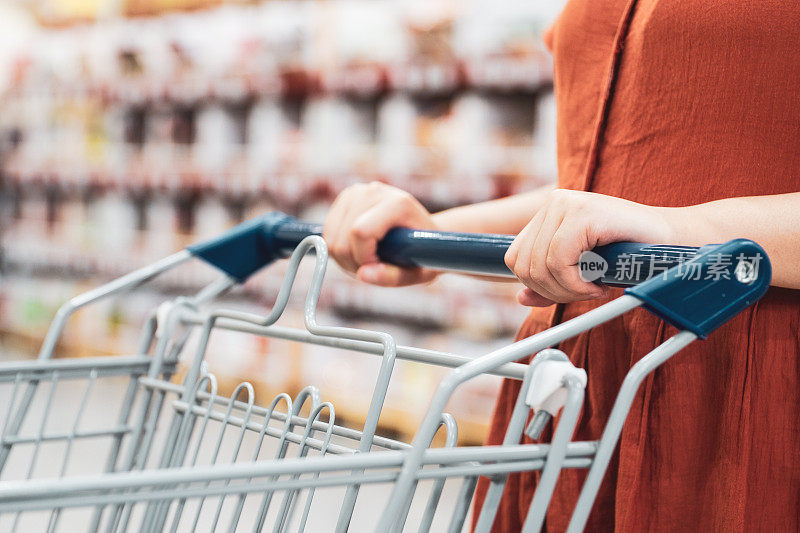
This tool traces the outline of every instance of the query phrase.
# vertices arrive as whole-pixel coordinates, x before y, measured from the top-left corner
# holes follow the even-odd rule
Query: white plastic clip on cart
[[[492,482],[478,520],[478,531],[489,531],[509,472],[542,470],[524,530],[540,530],[558,476],[565,467],[589,470],[570,525],[570,532],[583,528],[636,391],[644,378],[684,346],[705,335],[764,295],[770,281],[770,264],[760,246],[744,239],[698,249],[620,243],[594,250],[609,266],[602,281],[619,284],[618,258],[656,259],[674,266],[662,275],[627,288],[625,295],[582,316],[478,358],[396,345],[390,334],[317,324],[316,308],[327,264],[327,252],[318,227],[275,213],[238,226],[219,239],[194,246],[69,301],[58,311],[37,360],[0,364],[0,383],[9,399],[0,418],[0,527],[4,530],[90,531],[297,530],[321,531],[430,529],[462,531],[478,477],[487,475]],[[210,335],[220,329],[335,347],[378,356],[381,361],[364,426],[353,429],[336,424],[335,408],[311,385],[294,398],[282,393],[263,406],[255,405],[253,385],[241,383],[229,398],[219,394],[216,378],[203,362]],[[124,357],[53,359],[53,352],[72,312],[132,288],[197,256],[226,272],[224,277],[194,295],[177,298],[152,313],[144,325],[138,353]],[[626,376],[600,441],[571,442],[583,400],[586,375],[552,346],[641,305],[682,330],[638,361]],[[458,234],[395,229],[378,246],[382,259],[396,264],[509,275],[502,259],[511,236]],[[458,447],[456,422],[443,409],[458,386],[486,372],[523,381],[502,446]],[[452,368],[441,382],[412,444],[375,434],[396,359],[405,359]],[[266,316],[216,308],[213,301],[263,266],[291,255],[275,305]],[[305,331],[275,325],[286,308],[301,259],[315,251],[314,272],[305,302]],[[393,484],[390,498],[379,506],[363,507],[364,491],[375,483]],[[523,431],[535,437],[560,409],[562,413],[549,444],[520,444]],[[81,400],[69,416],[51,417],[63,390],[78,389]],[[735,259],[731,275],[705,275],[720,253]],[[96,472],[74,472],[70,459],[89,452],[96,458]],[[92,427],[86,413],[94,408],[95,389],[102,389],[100,411],[105,421]],[[458,483],[456,504],[445,508],[439,503],[445,484]],[[190,333],[200,332],[197,351],[184,354]],[[445,447],[429,447],[441,427],[446,432]],[[175,375],[181,354],[188,367],[183,378]],[[513,362],[536,353],[528,366]],[[641,275],[626,278],[630,284],[643,280]],[[406,523],[414,504],[414,523]],[[530,409],[537,411],[526,429]]]

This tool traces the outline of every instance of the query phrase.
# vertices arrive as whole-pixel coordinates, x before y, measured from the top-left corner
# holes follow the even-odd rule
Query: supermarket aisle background
[[[276,209],[312,221],[320,221],[335,195],[349,184],[380,179],[410,191],[432,210],[513,194],[555,180],[555,116],[550,59],[540,37],[562,2],[355,0],[264,1],[182,0],[19,0],[0,4],[0,348],[5,358],[35,355],[56,308],[70,297],[256,215]],[[526,311],[514,302],[515,287],[446,275],[430,286],[393,290],[364,286],[332,267],[320,301],[319,322],[390,332],[398,343],[476,356],[509,342]],[[313,382],[351,426],[362,424],[379,361],[375,357],[231,333],[213,336],[208,363],[225,383],[253,380],[261,403],[279,391],[294,393]],[[80,312],[69,324],[57,354],[67,356],[132,353],[145,315],[165,299],[198,290],[219,275],[205,265],[194,264],[156,280],[131,295]],[[408,439],[412,435],[444,370],[411,363],[399,363],[381,419],[381,432]],[[462,387],[448,408],[458,421],[461,444],[480,443],[484,437],[500,379],[485,377]],[[228,307],[263,313],[274,302],[283,269],[279,264],[254,277],[221,302]],[[302,326],[301,294],[297,294],[282,325]]]

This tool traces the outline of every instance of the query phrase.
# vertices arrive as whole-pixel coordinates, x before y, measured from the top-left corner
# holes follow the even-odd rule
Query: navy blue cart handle
[[[406,267],[421,267],[445,271],[455,271],[493,276],[514,277],[504,263],[504,255],[515,236],[508,235],[460,233],[394,228],[378,245],[378,255],[383,262]],[[239,225],[218,238],[188,247],[192,253],[219,268],[238,280],[243,281],[253,273],[277,259],[288,257],[299,243],[310,235],[322,235],[322,225],[303,222],[278,212],[267,214]],[[698,253],[699,248],[629,243],[616,243],[596,248],[581,266],[587,277],[612,286],[628,286],[635,285],[682,262],[692,258]]]
[[[735,239],[720,245],[709,245],[701,248],[631,243],[616,243],[599,247],[582,255],[580,267],[585,278],[608,285],[628,287],[625,292],[641,300],[646,308],[678,328],[688,330],[703,338],[730,318],[759,299],[767,291],[771,278],[769,258],[759,245],[747,239]],[[504,262],[504,255],[515,237],[507,235],[457,233],[396,228],[390,231],[378,245],[378,255],[382,261],[400,266],[419,267],[487,275],[513,277]],[[239,225],[217,238],[187,248],[191,253],[241,281],[277,259],[288,257],[302,240],[311,235],[322,235],[322,225],[304,223],[282,213],[270,213]]]

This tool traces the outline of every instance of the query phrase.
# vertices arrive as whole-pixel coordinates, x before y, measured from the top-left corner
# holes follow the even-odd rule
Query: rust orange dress
[[[650,205],[685,206],[733,196],[766,195],[800,191],[800,4],[785,0],[570,0],[546,38],[554,54],[558,126],[559,186],[602,193]],[[800,531],[800,291],[772,288],[761,301],[703,340],[680,352],[645,381],[627,419],[619,446],[606,475],[587,528],[591,531]],[[575,439],[598,439],[624,375],[635,361],[676,331],[643,310],[637,310],[559,346],[589,375],[586,399]],[[510,476],[493,531],[519,531],[535,488],[537,473]],[[548,532],[565,530],[586,471],[562,471],[545,525]],[[594,300],[534,310],[519,332],[522,338],[602,304]],[[506,381],[499,396],[489,442],[500,444],[520,383]],[[487,483],[482,479],[476,495],[476,507],[482,503]]]

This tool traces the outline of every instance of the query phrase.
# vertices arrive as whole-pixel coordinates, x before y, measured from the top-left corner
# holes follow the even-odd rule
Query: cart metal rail
[[[0,385],[5,403],[0,412],[0,528],[15,531],[168,531],[225,530],[319,531],[432,529],[462,532],[479,475],[491,479],[487,499],[479,511],[477,532],[490,530],[509,473],[541,469],[542,474],[527,517],[525,531],[540,531],[559,473],[567,467],[589,470],[568,530],[582,531],[632,402],[643,379],[686,345],[704,336],[762,296],[770,284],[770,264],[764,250],[744,239],[698,248],[617,243],[593,251],[607,264],[599,282],[628,287],[622,297],[538,334],[476,358],[400,345],[387,333],[319,324],[315,315],[329,256],[318,227],[274,212],[236,227],[221,237],[192,247],[68,301],[57,313],[36,360],[0,364]],[[353,428],[337,423],[335,407],[313,385],[305,388],[294,398],[284,392],[257,406],[254,387],[245,381],[226,397],[205,360],[210,338],[218,329],[316,344],[380,357],[380,362],[363,427]],[[625,378],[599,441],[571,441],[584,398],[586,375],[553,346],[642,305],[681,330],[637,362]],[[129,290],[196,257],[218,267],[225,275],[196,294],[171,299],[152,311],[144,326],[136,355],[72,359],[53,358],[68,318],[80,309]],[[513,237],[393,229],[379,245],[381,259],[397,264],[509,276],[502,258]],[[459,447],[457,421],[443,410],[460,385],[486,373],[523,382],[502,446]],[[401,359],[450,368],[434,395],[413,442],[407,443],[376,434],[395,363]],[[215,301],[259,269],[284,256],[290,259],[273,309],[262,315],[222,308]],[[304,257],[314,254],[313,269],[304,304],[304,330],[277,325],[286,309]],[[364,492],[372,484],[392,484],[391,496],[379,506],[364,506]],[[550,443],[520,444],[523,432],[534,437],[561,412]],[[71,465],[76,454],[97,458],[95,472],[75,471]],[[658,276],[653,268],[625,269],[633,260],[661,263]],[[455,504],[448,509],[441,505],[443,490],[455,490]],[[61,399],[67,389],[81,398],[76,406]],[[439,431],[445,432],[444,447],[430,447]],[[532,355],[529,365],[515,362]]]

